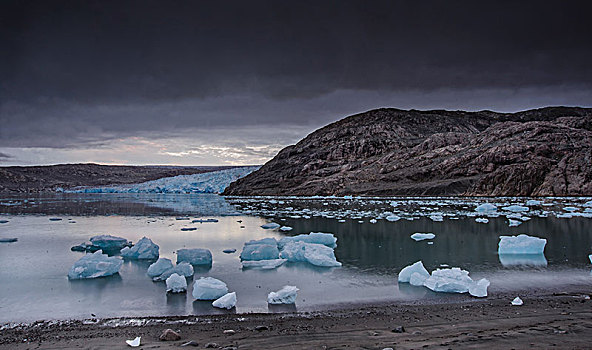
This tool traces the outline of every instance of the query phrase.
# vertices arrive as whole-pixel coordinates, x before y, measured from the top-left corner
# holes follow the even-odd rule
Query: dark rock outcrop
[[[230,195],[428,195],[513,196],[592,195],[592,109],[561,107],[550,107],[515,113],[497,113],[489,111],[471,112],[438,110],[430,111],[379,109],[351,116],[331,124],[314,132],[296,144],[285,148],[257,171],[231,184],[223,194]]]

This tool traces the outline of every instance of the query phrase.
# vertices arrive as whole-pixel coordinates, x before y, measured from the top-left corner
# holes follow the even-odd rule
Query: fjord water
[[[267,198],[229,199],[214,195],[100,194],[60,194],[32,197],[16,196],[0,199],[0,219],[9,221],[0,225],[0,238],[17,237],[16,243],[0,243],[0,323],[54,319],[131,316],[208,314],[226,312],[212,308],[210,302],[192,301],[190,280],[188,294],[166,295],[164,282],[155,283],[145,274],[150,262],[125,261],[118,275],[90,280],[69,281],[67,277],[68,268],[84,254],[70,251],[70,247],[85,242],[93,235],[108,234],[124,237],[134,242],[146,235],[160,246],[160,256],[175,260],[175,250],[182,248],[206,248],[212,251],[214,261],[211,268],[197,268],[194,277],[211,276],[226,282],[230,291],[237,291],[237,309],[229,312],[261,312],[294,311],[293,307],[268,307],[266,299],[268,293],[287,285],[299,287],[296,310],[308,311],[337,307],[346,304],[391,301],[410,302],[469,297],[460,295],[438,294],[426,289],[397,283],[397,273],[405,266],[421,259],[429,271],[442,266],[457,266],[470,271],[472,279],[485,277],[491,281],[490,296],[508,292],[524,295],[536,290],[561,290],[569,285],[592,286],[588,256],[592,251],[592,219],[584,217],[558,218],[553,215],[532,216],[517,227],[509,227],[506,217],[490,217],[487,224],[477,223],[471,213],[479,199],[469,201],[397,199],[399,215],[410,218],[392,222],[382,219],[370,223],[378,212],[397,211],[390,199],[288,199],[279,201]],[[330,232],[337,236],[336,258],[344,265],[339,268],[321,268],[303,263],[288,263],[275,270],[242,270],[238,256],[245,241],[267,237],[280,237],[311,232]],[[515,235],[520,233],[546,238],[548,242],[543,256],[502,258],[497,255],[498,235]],[[293,227],[288,233],[261,229],[261,225],[270,221]],[[560,210],[571,203],[569,199],[547,199],[553,206],[545,207],[544,211]],[[409,236],[416,232],[431,232],[437,236],[431,241],[413,241]],[[191,218],[217,218],[217,223],[193,223],[189,220],[176,220],[185,216]],[[444,221],[438,222],[419,214],[437,211],[444,212]],[[526,199],[486,199],[503,203],[522,202]],[[226,254],[221,251],[228,248],[238,249],[236,253]],[[196,227],[196,231],[180,231],[185,227]]]

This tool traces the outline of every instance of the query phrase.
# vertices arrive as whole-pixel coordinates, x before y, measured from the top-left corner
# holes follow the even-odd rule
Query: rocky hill
[[[296,144],[285,148],[257,171],[231,184],[224,193],[230,195],[440,195],[503,196],[592,195],[592,109],[561,107],[550,107],[514,113],[497,113],[489,111],[471,112],[437,110],[427,111],[388,109],[378,109],[351,116],[317,130]]]
[[[226,169],[232,167],[186,167],[164,166],[119,166],[92,164],[62,164],[47,166],[20,166],[0,167],[0,193],[32,193],[48,191],[54,191],[58,188],[66,189],[81,186],[98,186],[139,183],[179,175],[188,175]]]

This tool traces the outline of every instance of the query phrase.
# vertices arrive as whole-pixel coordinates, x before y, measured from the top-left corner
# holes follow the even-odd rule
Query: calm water
[[[160,256],[175,260],[175,251],[180,248],[209,248],[215,261],[210,269],[197,269],[194,278],[210,276],[223,280],[238,297],[236,312],[294,311],[289,308],[268,309],[266,294],[290,283],[300,288],[296,306],[299,311],[317,310],[355,302],[430,300],[436,298],[468,298],[433,293],[424,288],[397,284],[397,272],[406,265],[422,259],[428,271],[444,265],[461,267],[469,271],[474,279],[485,277],[491,281],[490,294],[512,291],[518,293],[535,289],[560,289],[567,284],[592,286],[588,256],[592,251],[592,219],[586,217],[556,218],[567,212],[564,207],[575,206],[578,212],[585,212],[584,199],[547,199],[523,215],[531,218],[517,227],[509,227],[506,216],[489,217],[489,224],[476,223],[473,210],[475,205],[488,200],[501,205],[524,203],[526,199],[394,199],[349,200],[330,198],[297,199],[239,198],[225,199],[216,195],[82,194],[0,198],[0,219],[9,221],[0,225],[0,238],[17,237],[17,243],[0,243],[0,323],[52,319],[127,316],[207,314],[224,312],[211,307],[210,302],[193,302],[191,295],[191,283],[187,295],[166,295],[164,282],[155,283],[145,274],[150,262],[126,261],[117,276],[70,282],[66,276],[69,267],[84,254],[70,251],[70,247],[99,234],[111,234],[135,241],[146,235],[160,246]],[[330,232],[338,236],[337,259],[343,263],[342,268],[319,268],[303,263],[287,264],[271,271],[242,270],[238,256],[245,241],[267,237],[280,237],[311,232]],[[498,236],[520,233],[539,236],[548,239],[544,257],[517,257],[501,260],[497,253]],[[294,228],[288,233],[266,230],[259,226],[271,220]],[[437,235],[430,246],[427,241],[415,242],[409,236],[416,232],[432,232]],[[216,218],[220,222],[200,224],[175,218],[183,215],[198,218]],[[404,218],[394,223],[380,218],[386,210]],[[443,215],[444,221],[438,222],[428,218],[435,213]],[[237,248],[236,254],[223,254],[225,248]],[[181,227],[197,227],[196,231],[181,231]],[[369,222],[371,218],[379,218],[375,224]],[[49,221],[56,216],[64,220]]]

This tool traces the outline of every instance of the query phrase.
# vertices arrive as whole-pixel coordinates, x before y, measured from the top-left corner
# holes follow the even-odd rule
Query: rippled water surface
[[[531,205],[528,212],[517,214],[500,209],[511,204],[525,204],[526,198],[455,199],[443,198],[345,199],[341,198],[225,198],[215,195],[83,194],[64,194],[33,197],[16,196],[0,198],[0,221],[0,238],[18,237],[17,243],[0,243],[0,323],[53,319],[125,316],[206,314],[222,312],[211,307],[210,302],[194,302],[191,296],[191,280],[188,294],[166,295],[164,283],[155,283],[145,274],[150,262],[125,261],[118,275],[91,280],[69,281],[67,277],[68,268],[83,255],[69,249],[97,234],[111,234],[135,241],[146,235],[160,246],[160,256],[175,259],[175,250],[182,248],[209,248],[215,261],[210,269],[196,269],[195,278],[211,276],[225,281],[238,298],[236,312],[294,311],[294,307],[268,308],[266,294],[288,284],[300,287],[296,305],[297,310],[315,310],[344,304],[383,301],[406,301],[460,297],[434,293],[424,288],[397,283],[397,273],[405,266],[421,259],[428,270],[448,266],[457,266],[469,271],[474,279],[485,277],[491,281],[490,295],[501,292],[540,289],[559,289],[566,285],[592,285],[588,255],[592,253],[592,221],[589,208],[583,205],[590,199],[545,198],[540,204]],[[343,266],[339,268],[320,268],[304,263],[288,263],[273,271],[242,270],[238,256],[245,241],[267,237],[276,238],[310,232],[331,232],[339,238],[335,254]],[[548,242],[543,256],[497,256],[497,245],[500,235],[514,235],[520,233],[546,238]],[[498,213],[478,214],[473,211],[477,205],[487,201],[498,205]],[[259,228],[270,220],[294,228],[287,233]],[[431,241],[414,241],[409,236],[416,232],[431,232],[437,236]],[[192,218],[217,218],[217,223],[193,223],[175,218],[186,215]],[[519,220],[520,226],[510,227],[507,215]],[[392,214],[402,218],[391,223],[384,218]],[[488,224],[475,222],[476,217],[489,218]],[[238,249],[236,253],[226,254],[221,251],[228,248]],[[184,227],[197,227],[196,231],[180,231]],[[61,221],[49,221],[58,216]]]

